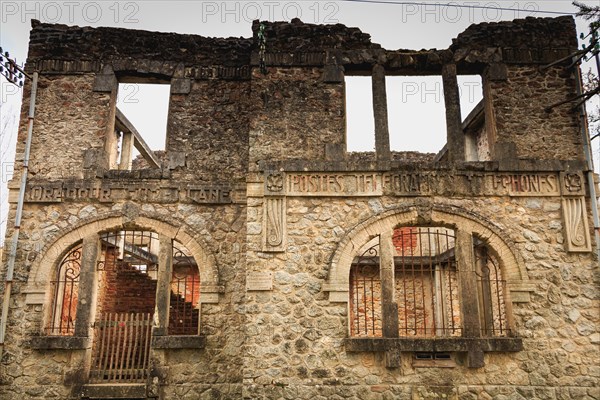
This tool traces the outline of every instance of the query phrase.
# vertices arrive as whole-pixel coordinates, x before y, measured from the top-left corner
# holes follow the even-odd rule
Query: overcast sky
[[[452,39],[473,23],[501,21],[530,16],[549,17],[561,14],[574,14],[576,10],[569,0],[525,1],[454,1],[451,6],[444,1],[232,1],[108,1],[0,1],[0,45],[21,63],[25,60],[31,19],[80,26],[108,26],[155,31],[184,33],[215,37],[250,37],[252,20],[289,20],[299,16],[304,22],[324,24],[342,23],[370,34],[373,41],[388,49],[414,49],[449,48]],[[445,120],[441,79],[433,77],[423,79],[395,77],[388,79],[388,103],[392,149],[438,152],[445,143]],[[164,148],[164,128],[160,134],[155,126],[165,126],[168,94],[167,85],[155,85],[149,88],[122,85],[119,100],[122,109],[154,149]],[[374,142],[369,78],[348,78],[348,136],[349,150],[372,150]],[[16,120],[20,105],[21,92],[0,77],[1,100],[0,151],[2,155],[2,182],[0,198],[0,220],[5,221],[7,192],[5,184],[13,168]],[[481,97],[481,83],[478,77],[461,77],[461,106],[464,118]],[[578,27],[581,32],[588,30],[586,22],[578,19]],[[148,97],[162,99],[163,104],[148,104]],[[599,5],[596,1],[583,1],[591,5]],[[593,148],[598,152],[598,139]],[[2,225],[0,244],[4,236]],[[149,96],[147,90],[157,91]]]

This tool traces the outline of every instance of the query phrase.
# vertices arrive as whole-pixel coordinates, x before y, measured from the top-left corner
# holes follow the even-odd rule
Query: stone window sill
[[[483,352],[517,352],[523,349],[522,338],[506,337],[484,338],[469,338],[457,337],[455,338],[347,338],[345,341],[345,348],[347,352],[384,352],[392,350],[403,352],[467,352],[477,349]]]
[[[152,339],[152,347],[156,349],[204,349],[206,345],[206,337],[201,335],[191,335],[189,336],[154,336]]]
[[[66,336],[38,336],[30,339],[29,341],[29,345],[32,349],[41,350],[81,350],[91,348],[91,343],[90,338],[86,337]]]

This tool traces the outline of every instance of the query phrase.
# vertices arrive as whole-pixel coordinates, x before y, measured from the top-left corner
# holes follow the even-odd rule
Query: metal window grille
[[[74,331],[78,299],[79,283],[81,264],[82,247],[80,243],[68,253],[62,260],[58,267],[55,280],[51,282],[53,289],[52,314],[49,325],[46,330],[49,335],[72,335]]]
[[[355,258],[354,262],[351,267],[350,276],[350,288],[349,299],[350,315],[351,321],[350,328],[351,336],[382,337],[381,306],[381,285],[379,271],[379,259],[378,255],[379,245],[378,243],[363,252],[359,257]]]
[[[198,334],[199,324],[199,312],[200,280],[198,267],[194,259],[186,248],[181,245],[177,245],[173,244],[173,267],[171,285],[171,290],[168,333],[171,335],[194,335]]]
[[[90,378],[90,383],[123,382],[145,382],[148,376],[149,354],[151,339],[152,319],[150,313],[104,313],[95,324],[95,341]]]
[[[399,332],[400,336],[426,337],[431,336],[458,336],[462,335],[458,281],[458,272],[455,257],[455,238],[453,230],[440,227],[402,227],[394,230],[392,241],[395,247],[395,296],[398,306]],[[377,243],[355,258],[351,267],[350,278],[349,308],[350,312],[350,335],[355,336],[382,336],[381,305],[381,284],[379,272],[379,244]]]
[[[399,318],[399,336],[461,336],[461,324],[457,266],[455,258],[455,238],[453,230],[439,227],[406,227],[394,230],[393,241],[396,248],[395,269],[396,300],[398,304]]]
[[[506,305],[505,301],[506,285],[506,281],[503,279],[501,270],[497,259],[490,253],[488,247],[484,244],[480,242],[475,244],[475,250],[476,270],[479,294],[479,299],[481,314],[482,336],[510,336],[511,332],[509,326],[506,315]]]
[[[117,231],[102,233],[100,236],[102,247],[102,253],[101,258],[98,262],[97,267],[98,271],[112,271],[133,270],[150,275],[155,279],[158,266],[158,247],[159,243],[157,234],[149,231]]]

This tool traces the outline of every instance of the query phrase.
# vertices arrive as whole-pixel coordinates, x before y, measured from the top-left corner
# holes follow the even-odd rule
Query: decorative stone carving
[[[263,230],[264,234],[263,245],[263,250],[271,252],[283,252],[285,244],[285,198],[281,197],[277,197],[275,198],[266,198],[264,204],[264,219]]]
[[[560,172],[561,189],[562,195],[567,196],[585,196],[585,192],[584,175],[581,171],[575,172]]]
[[[266,187],[268,192],[275,192],[279,193],[283,191],[284,185],[284,174],[277,172],[269,173],[266,177]]]
[[[584,197],[574,197],[572,198],[563,198],[562,202],[564,225],[567,248],[567,251],[572,252],[587,252],[591,251],[591,239],[587,219],[586,206]]]

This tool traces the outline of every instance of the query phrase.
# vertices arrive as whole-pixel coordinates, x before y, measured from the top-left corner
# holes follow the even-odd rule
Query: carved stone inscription
[[[558,177],[554,174],[501,174],[493,176],[493,187],[494,191],[507,191],[509,196],[559,196],[560,194],[558,183]]]
[[[165,187],[151,184],[145,185],[127,185],[123,184],[99,185],[93,185],[82,183],[75,184],[47,183],[43,184],[33,184],[26,187],[25,202],[50,203],[69,201],[94,200],[107,203],[126,200],[147,202],[166,203],[180,202],[202,204],[228,204],[233,202],[233,192],[231,188],[216,186],[201,186],[185,187],[171,186]]]
[[[373,173],[367,174],[288,174],[286,187],[288,196],[325,195],[325,196],[334,195],[365,196],[382,195],[381,175]]]
[[[451,195],[487,196],[491,195],[506,196],[561,196],[561,188],[558,174],[552,173],[462,173],[452,174],[442,171],[428,171],[417,173],[379,173],[375,172],[363,173],[278,173],[276,180],[272,174],[266,175],[266,195],[307,196],[379,196],[383,195],[398,196]],[[280,180],[285,183],[280,186],[272,183]],[[577,182],[572,177],[570,182]]]

